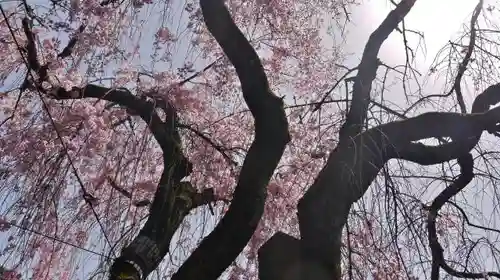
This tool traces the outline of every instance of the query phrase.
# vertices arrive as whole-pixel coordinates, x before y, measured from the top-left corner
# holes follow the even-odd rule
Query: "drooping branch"
[[[220,61],[222,57],[219,57],[199,71],[191,75],[178,83],[179,88],[180,87],[194,79],[200,76],[208,70],[215,66],[216,64],[216,63]]]
[[[457,278],[480,279],[491,277],[500,278],[500,273],[496,272],[487,272],[477,273],[462,271],[458,271],[448,265],[444,257],[443,249],[439,242],[436,227],[436,220],[439,211],[443,205],[467,186],[474,177],[473,170],[473,166],[474,162],[471,154],[467,154],[458,158],[458,163],[461,169],[461,173],[455,181],[451,185],[447,187],[436,197],[428,208],[427,225],[429,244],[432,254],[432,261],[431,280],[439,280],[439,269],[441,268],[449,274]]]
[[[342,228],[345,224],[351,205],[363,195],[384,165],[391,159],[403,159],[424,165],[428,165],[440,163],[455,159],[469,152],[477,144],[483,131],[495,133],[500,122],[500,108],[495,108],[488,110],[490,106],[500,102],[500,83],[490,87],[477,97],[473,105],[473,114],[465,114],[442,112],[436,112],[426,113],[413,118],[389,123],[370,129],[356,136],[349,142],[340,143],[332,153],[313,184],[300,201],[298,207],[299,222],[304,256],[323,264],[327,268],[340,280],[340,252]],[[437,146],[429,146],[414,142],[422,139],[451,137],[452,142]]]
[[[316,103],[313,109],[313,112],[319,110],[323,104],[327,101],[328,96],[335,90],[340,83],[341,81],[349,79],[351,78],[346,77],[356,70],[358,70],[358,67],[354,67],[354,68],[347,69],[346,73],[344,73],[342,77],[340,77],[328,91],[323,94],[323,96],[320,101]]]
[[[138,97],[132,94],[131,92],[124,88],[118,88],[114,89],[90,84],[81,88],[79,87],[73,87],[71,91],[67,91],[63,88],[59,87],[54,88],[50,93],[51,97],[59,100],[72,99],[95,98],[110,101],[116,103],[137,113],[148,125],[153,135],[164,152],[169,148],[168,143],[171,142],[164,126],[164,123],[154,109],[154,104]]]
[[[234,66],[241,81],[244,98],[255,119],[255,137],[244,162],[231,204],[226,214],[211,234],[206,238],[174,276],[174,279],[216,279],[233,261],[245,246],[252,235],[262,215],[266,196],[266,187],[283,153],[289,139],[288,126],[283,107],[283,102],[270,91],[266,76],[257,54],[232,20],[222,1],[218,0],[206,0],[201,3],[205,20],[210,31],[215,37]],[[83,87],[73,87],[70,91],[58,86],[48,89],[41,82],[48,82],[46,75],[39,79],[31,82],[27,88],[38,90],[46,95],[58,100],[71,99],[96,98],[113,102],[139,115],[148,125],[163,152],[164,160],[164,169],[145,225],[133,241],[122,250],[120,257],[116,259],[110,269],[110,279],[114,280],[125,275],[131,279],[141,279],[147,277],[157,266],[168,251],[171,238],[183,219],[194,206],[206,204],[215,198],[208,191],[187,199],[193,191],[179,180],[191,173],[191,163],[182,155],[176,111],[171,105],[148,101],[140,98],[123,88],[113,89],[90,84]],[[30,55],[35,58],[32,69],[40,76],[40,67],[36,55],[36,47]],[[156,107],[163,109],[167,116],[164,122],[156,112]]]
[[[114,179],[108,176],[107,179],[108,183],[110,184],[112,188],[119,192],[119,193],[129,199],[132,199],[132,193],[122,187],[118,186]]]
[[[270,91],[266,75],[256,52],[235,24],[222,0],[200,0],[204,20],[208,29],[222,48],[224,52],[235,68],[242,86],[243,96],[255,120],[255,138],[248,151],[234,193],[232,202],[226,214],[221,220],[212,233],[208,235],[175,274],[172,279],[199,279],[214,280],[218,278],[228,266],[232,264],[251,238],[263,213],[266,196],[266,187],[284,151],[285,146],[289,140],[288,126],[283,107],[283,102]]]
[[[370,102],[371,85],[376,76],[377,69],[379,65],[377,57],[382,44],[392,32],[396,29],[399,24],[412,8],[416,0],[402,0],[388,15],[381,24],[370,36],[365,48],[358,68],[358,72],[354,80],[352,102],[345,121],[339,133],[340,141],[348,141],[360,132],[367,116],[368,107]]]
[[[161,104],[141,99],[125,89],[114,89],[93,85],[88,85],[82,88],[74,87],[68,92],[63,88],[55,88],[50,92],[52,97],[59,100],[68,99],[95,98],[114,102],[137,113],[148,125],[163,152],[164,168],[159,184],[150,207],[150,214],[144,226],[132,243],[125,247],[119,257],[112,266],[110,280],[122,273],[127,273],[133,277],[146,277],[156,268],[168,251],[171,239],[183,219],[193,207],[193,203],[187,203],[185,198],[193,195],[192,188],[185,188],[181,180],[192,172],[192,165],[182,153],[180,139],[177,129],[177,118],[175,110],[171,104]],[[160,118],[156,111],[156,107],[162,108],[166,114],[165,122]]]
[[[419,99],[415,102],[408,108],[405,110],[404,114],[411,111],[423,102],[429,99],[434,98],[441,98],[448,97],[454,92],[456,93],[457,99],[460,109],[462,113],[467,113],[467,111],[463,97],[461,89],[461,85],[462,79],[465,74],[467,67],[471,61],[472,54],[476,45],[477,33],[477,29],[476,25],[481,11],[483,7],[484,1],[480,0],[479,1],[474,10],[470,22],[470,38],[469,43],[467,46],[465,55],[462,60],[459,64],[457,69],[457,73],[453,82],[453,86],[447,93],[443,94],[433,94],[425,96]]]
[[[237,163],[231,156],[226,153],[227,149],[223,146],[214,142],[212,139],[200,131],[187,124],[179,124],[179,128],[184,128],[192,132],[206,142],[221,154],[228,163],[235,166],[237,165]]]
[[[163,152],[164,169],[150,209],[150,214],[145,225],[141,230],[138,236],[124,249],[119,257],[114,262],[110,270],[110,279],[114,280],[126,273],[133,279],[139,279],[146,276],[156,268],[168,251],[171,238],[182,220],[190,209],[182,203],[179,204],[179,198],[186,190],[178,183],[192,172],[192,165],[182,153],[181,148],[180,137],[176,128],[177,120],[177,115],[172,105],[159,102],[149,102],[145,99],[140,99],[125,89],[112,89],[94,85],[88,85],[82,88],[74,87],[68,91],[63,87],[54,85],[48,87],[43,84],[51,84],[48,78],[48,64],[41,65],[38,60],[36,47],[30,21],[26,17],[23,21],[23,29],[27,38],[26,50],[28,74],[24,84],[24,90],[31,89],[52,98],[61,100],[68,99],[79,99],[91,97],[115,102],[130,110],[135,111],[148,125]],[[161,120],[156,111],[156,107],[163,109],[167,117],[165,121]],[[84,194],[84,200],[89,201],[89,194]],[[69,47],[70,51],[76,43],[75,39]],[[33,73],[38,75],[37,79]]]
[[[107,177],[107,180],[108,182],[111,186],[114,189],[123,196],[124,196],[130,200],[132,200],[132,193],[122,187],[117,184],[113,178],[109,177]],[[132,201],[132,204],[137,207],[142,207],[149,206],[151,203],[152,202],[148,199],[145,199],[137,201]]]
[[[77,33],[73,35],[73,36],[69,41],[68,43],[58,55],[57,57],[60,58],[65,58],[71,56],[72,53],[74,48],[75,47],[78,40],[79,35],[84,31],[86,26],[85,25],[81,25],[79,28]]]
[[[144,226],[134,240],[122,250],[121,254],[113,263],[110,269],[110,280],[117,279],[125,274],[132,279],[139,279],[147,277],[159,264],[168,251],[171,239],[181,222],[192,208],[193,203],[186,203],[186,197],[193,197],[192,188],[187,188],[185,183],[181,183],[182,179],[190,174],[192,170],[192,165],[182,153],[180,136],[177,130],[178,118],[175,108],[170,104],[161,100],[150,101],[136,96],[126,89],[113,89],[90,84],[83,87],[74,87],[69,91],[57,85],[50,88],[43,86],[44,81],[50,84],[46,71],[48,64],[41,66],[36,55],[36,46],[31,41],[33,37],[29,21],[25,19],[23,25],[28,41],[26,49],[28,58],[27,63],[28,71],[32,70],[38,75],[38,79],[25,80],[29,84],[26,89],[37,90],[49,97],[60,100],[69,99],[95,98],[110,101],[120,105],[140,116],[148,125],[163,152],[164,169],[150,207],[150,214]],[[166,118],[162,121],[157,112],[158,107],[165,112]],[[69,51],[75,46],[76,40],[69,47]]]
[[[494,232],[495,233],[500,234],[500,230],[494,228],[488,227],[487,227],[471,222],[465,210],[456,203],[452,201],[447,201],[447,203],[451,205],[461,213],[463,221],[462,226],[465,227],[465,225],[478,229],[486,231]]]
[[[455,91],[457,98],[458,103],[462,113],[467,113],[467,111],[462,92],[461,87],[461,82],[471,58],[474,48],[476,43],[477,31],[476,25],[483,5],[483,0],[480,0],[476,6],[470,21],[470,38],[466,53],[463,59],[458,67],[458,72],[455,78],[453,87],[450,92]]]
[[[478,115],[467,115],[443,113],[429,113],[401,121],[385,124],[361,133],[361,127],[365,121],[370,100],[371,83],[375,77],[377,68],[377,55],[381,45],[413,6],[415,0],[402,0],[377,29],[371,35],[365,48],[353,89],[353,101],[345,123],[341,128],[339,144],[331,154],[326,164],[310,188],[299,202],[298,211],[303,257],[317,262],[330,272],[334,279],[340,279],[340,254],[342,229],[345,224],[351,205],[362,196],[387,161],[392,158],[404,159],[425,165],[440,163],[456,158],[470,151],[477,143],[483,131],[495,132],[500,111],[496,109],[486,112],[490,106],[500,101],[499,85],[492,86],[475,99],[472,112]],[[432,138],[451,137],[453,141],[434,148],[414,141]]]

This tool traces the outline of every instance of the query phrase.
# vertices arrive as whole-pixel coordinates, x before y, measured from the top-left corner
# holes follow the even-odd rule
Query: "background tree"
[[[498,99],[495,81],[494,25],[483,12],[496,13],[495,8],[480,2],[472,14],[470,28],[462,39],[467,43],[451,42],[448,63],[453,89],[442,96],[429,96],[424,88],[405,92],[400,111],[387,101],[388,83],[397,79],[403,91],[419,85],[419,75],[412,66],[416,52],[407,37],[416,33],[406,28],[403,19],[416,1],[402,0],[370,37],[358,67],[344,68],[337,63],[342,54],[327,52],[321,38],[328,23],[324,15],[341,15],[349,3],[315,2],[227,2],[232,20],[222,1],[202,0],[200,11],[198,3],[182,3],[184,9],[178,18],[171,17],[177,3],[57,1],[33,8],[27,3],[2,9],[2,43],[9,55],[2,63],[4,83],[16,89],[2,94],[2,108],[6,117],[2,124],[2,190],[6,198],[2,227],[10,236],[4,256],[19,270],[36,279],[67,279],[90,271],[76,264],[84,249],[103,256],[100,262],[112,264],[112,272],[125,272],[127,259],[136,262],[144,274],[149,274],[168,252],[160,270],[163,277],[216,279],[230,264],[229,277],[257,277],[256,250],[278,229],[302,240],[289,239],[294,247],[301,243],[301,264],[311,263],[316,270],[326,263],[326,273],[349,278],[402,279],[423,275],[437,279],[440,267],[450,275],[475,278],[486,277],[485,270],[495,266],[495,229],[476,217],[472,218],[471,196],[455,197],[468,183],[475,184],[487,174],[479,188],[495,200],[493,189],[495,150],[490,138],[479,138],[484,130],[496,134],[499,109],[488,110]],[[408,59],[402,67],[389,66],[376,56],[383,42],[395,30],[402,34]],[[177,29],[161,25],[149,46],[143,17],[149,13],[148,5],[162,5],[162,18],[180,25]],[[198,228],[209,203],[231,201],[229,208],[219,207],[207,230]],[[460,86],[467,73],[481,93],[466,100]],[[423,192],[417,185],[426,180],[447,186],[438,196]],[[142,51],[152,48],[150,70],[140,70]],[[436,97],[442,102],[442,112],[422,113]],[[456,178],[450,176],[456,167],[448,164],[456,158],[462,174]],[[175,58],[182,47],[189,53],[179,66]],[[13,72],[20,67],[29,71],[20,78]],[[197,244],[212,228],[221,215],[220,223],[201,243]],[[201,54],[206,65],[196,60],[191,51]],[[434,74],[441,68],[438,60],[429,73]],[[347,93],[339,90],[340,81],[346,81]],[[496,212],[492,208],[479,210],[485,215]],[[443,255],[441,241],[446,240],[447,255]],[[113,262],[106,252],[122,256]],[[297,201],[306,192],[298,207],[298,221],[295,214]],[[431,146],[428,138],[437,138],[438,145]],[[110,68],[114,71],[112,80],[105,77]],[[438,169],[418,167],[423,166],[442,164]],[[244,39],[232,19],[250,40]],[[484,230],[481,237],[470,227]],[[377,69],[385,70],[377,82]],[[67,39],[54,32],[69,33]],[[288,238],[282,233],[272,240]]]

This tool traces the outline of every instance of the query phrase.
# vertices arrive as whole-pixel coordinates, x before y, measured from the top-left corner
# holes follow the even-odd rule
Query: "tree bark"
[[[254,233],[263,213],[267,192],[266,188],[290,138],[288,131],[288,125],[283,106],[283,101],[271,92],[266,75],[256,52],[241,32],[232,19],[222,0],[200,0],[201,7],[207,28],[222,48],[224,52],[234,66],[241,83],[243,96],[254,118],[255,136],[243,164],[234,193],[232,202],[226,214],[211,233],[206,237],[174,275],[173,280],[187,280],[196,279],[215,280],[231,265],[246,245]]]
[[[331,153],[327,162],[312,185],[298,203],[301,254],[299,263],[306,264],[314,261],[320,271],[328,271],[331,279],[341,279],[341,243],[342,231],[347,219],[352,204],[362,197],[381,169],[391,159],[403,159],[423,165],[429,165],[441,163],[467,155],[477,144],[483,131],[496,132],[500,121],[500,108],[488,109],[500,101],[500,84],[491,86],[478,96],[473,103],[472,114],[465,114],[441,112],[431,112],[401,121],[397,121],[381,125],[362,132],[362,128],[366,119],[371,87],[378,65],[377,55],[381,45],[388,36],[409,11],[415,2],[414,0],[402,0],[372,34],[365,48],[353,89],[353,102],[346,120],[340,131],[338,146]],[[427,146],[416,141],[431,138],[441,139],[449,136],[453,141],[437,146]],[[301,280],[309,279],[311,271],[302,270]],[[271,250],[258,252],[263,260],[268,259],[265,255]]]

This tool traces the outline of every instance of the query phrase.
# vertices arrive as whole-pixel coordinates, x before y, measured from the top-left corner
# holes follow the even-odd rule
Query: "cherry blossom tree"
[[[416,0],[401,0],[369,37],[358,66],[343,67],[341,43],[330,46],[321,38],[343,35],[328,31],[348,21],[352,1],[242,1],[238,0],[162,1],[52,1],[42,4],[23,2],[2,5],[1,40],[5,54],[0,68],[3,91],[0,97],[3,119],[0,125],[1,191],[4,198],[0,228],[6,237],[2,257],[22,277],[34,279],[67,279],[82,278],[139,279],[155,274],[167,279],[216,279],[222,275],[230,279],[400,279],[439,278],[441,272],[461,278],[499,277],[498,272],[487,272],[496,266],[496,228],[477,218],[466,194],[469,189],[490,195],[490,205],[495,205],[495,141],[500,117],[498,108],[489,109],[499,101],[496,73],[495,25],[487,17],[497,12],[495,6],[479,2],[470,19],[470,26],[458,41],[450,43],[447,57],[436,61],[428,74],[447,73],[445,84],[450,85],[446,94],[426,93],[413,66],[417,54],[408,37],[419,33],[407,28],[404,21]],[[403,66],[390,66],[377,56],[383,43],[393,31],[402,35],[407,60]],[[393,108],[385,96],[390,81],[398,81],[406,99],[401,110]],[[469,78],[479,93],[467,100],[461,87]],[[89,269],[81,258],[86,254],[98,256]],[[428,184],[442,191],[431,195],[418,186]],[[440,110],[431,107],[436,99],[444,104]],[[494,136],[481,137],[484,131]]]
[[[2,279],[11,280],[17,280],[21,279],[21,278],[20,274],[14,271],[8,269],[4,267],[0,267],[0,277],[2,277]]]

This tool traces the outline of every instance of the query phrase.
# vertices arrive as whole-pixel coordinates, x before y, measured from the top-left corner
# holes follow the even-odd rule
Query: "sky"
[[[455,39],[462,30],[464,25],[469,26],[470,17],[478,1],[472,0],[418,0],[405,19],[406,28],[422,32],[425,40],[419,44],[417,35],[408,34],[409,45],[413,47],[419,46],[416,50],[416,68],[424,77],[428,72],[429,68],[438,53],[446,44],[450,40]],[[389,0],[367,0],[352,13],[352,25],[347,35],[345,46],[347,53],[355,53],[346,61],[347,67],[353,67],[358,64],[365,44],[370,34],[384,19],[393,7]],[[405,55],[403,45],[403,39],[400,33],[394,31],[383,44],[378,57],[385,63],[390,66],[405,64]],[[420,78],[424,92],[429,93],[441,93],[440,91],[449,89],[443,87],[443,74],[426,79]],[[398,103],[406,101],[400,87],[396,86],[395,91],[387,90],[385,95],[391,102],[404,108],[408,106],[404,103]],[[465,99],[471,101],[477,93],[464,85],[463,88]]]
[[[405,19],[406,27],[423,32],[425,37],[425,48],[420,50],[416,67],[424,76],[427,72],[439,50],[450,40],[454,39],[465,23],[468,29],[471,14],[478,1],[462,0],[418,0],[414,7]],[[348,36],[347,43],[348,50],[356,53],[348,62],[350,67],[355,66],[359,61],[360,55],[369,35],[385,17],[389,11],[391,6],[388,0],[372,0],[366,2],[363,6],[358,8],[358,12],[353,14],[353,20],[356,26]],[[482,213],[477,216],[472,213],[469,218],[472,222],[495,227],[498,221],[482,220],[476,217],[487,219],[491,216],[497,218],[498,214],[494,212],[495,194],[487,193],[479,193],[474,189],[474,182],[457,196],[458,201],[465,201],[478,208]],[[402,37],[394,31],[384,43],[379,54],[380,59],[390,65],[402,64],[405,60]],[[445,87],[442,79],[424,79],[423,91],[427,94],[441,94],[444,90],[448,91],[450,87]],[[468,110],[470,111],[472,99],[481,92],[477,92],[465,82],[462,82],[464,97],[468,103]],[[384,96],[394,103],[401,101],[401,106],[405,100],[401,87],[397,87]],[[432,200],[446,185],[441,183],[439,186],[432,185],[423,197]],[[484,254],[484,266],[489,269],[496,267],[491,257],[491,251]],[[482,141],[492,139],[489,135],[483,134]],[[485,232],[481,231],[479,236],[489,237]],[[432,107],[426,110],[437,110]],[[493,243],[496,239],[490,237]],[[395,164],[394,168],[399,168]]]
[[[477,2],[468,0],[418,0],[414,7],[406,19],[407,27],[419,30],[425,34],[426,54],[419,53],[419,63],[417,67],[424,73],[427,71],[435,55],[442,46],[457,33],[463,23],[467,24],[473,9]],[[351,16],[352,22],[350,25],[344,46],[346,53],[353,53],[345,62],[346,66],[353,67],[359,62],[359,59],[369,35],[385,17],[392,7],[388,0],[365,0],[364,4],[354,9]],[[404,62],[405,56],[403,50],[401,37],[399,34],[393,33],[383,45],[380,54],[380,58],[388,64],[400,64]],[[393,92],[391,98],[397,99],[404,98],[399,92]],[[42,0],[37,0],[32,2],[40,3]],[[328,38],[325,38],[326,43],[329,44]],[[430,85],[431,90],[435,85]],[[449,12],[453,9],[453,13]]]
[[[459,31],[459,29],[463,23],[467,24],[477,1],[465,0],[418,0],[408,15],[405,19],[406,27],[418,30],[424,33],[427,52],[426,59],[421,62],[422,71],[428,66],[440,48]],[[355,27],[351,29],[351,33],[347,40],[347,49],[361,53],[370,33],[381,23],[393,6],[388,0],[368,0],[364,4],[357,8],[352,17]],[[397,32],[393,32],[384,43],[379,57],[383,60],[392,63],[401,63],[405,57],[403,50],[401,37]],[[450,13],[450,9],[453,9],[453,13]]]

